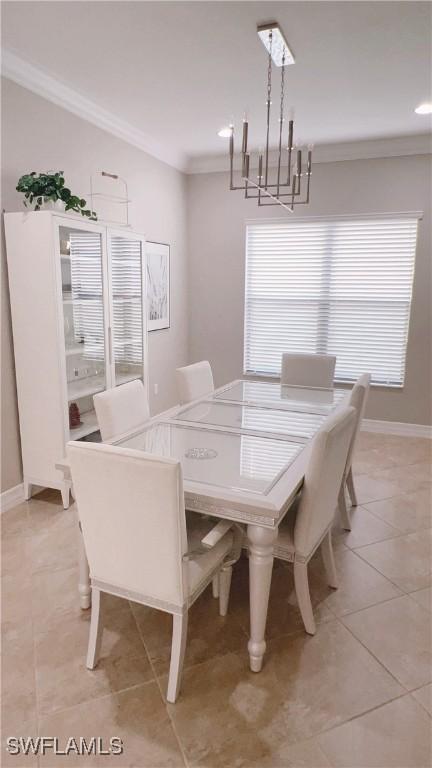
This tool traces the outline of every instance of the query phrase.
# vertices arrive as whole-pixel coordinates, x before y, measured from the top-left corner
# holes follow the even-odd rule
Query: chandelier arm
[[[266,204],[261,202],[261,194],[275,201],[275,203],[280,205],[288,211],[292,212],[292,208],[282,201],[274,196],[274,195],[264,188],[260,186],[251,180],[250,181],[251,184],[258,189],[259,194],[258,199],[258,206],[264,205]]]
[[[306,196],[304,200],[295,200],[292,204],[293,208],[298,205],[306,205],[310,203],[310,174],[308,174],[307,179]],[[274,198],[275,202],[266,201],[262,201],[258,203],[259,206],[264,207],[269,206],[273,206],[278,204],[282,205],[281,201]]]

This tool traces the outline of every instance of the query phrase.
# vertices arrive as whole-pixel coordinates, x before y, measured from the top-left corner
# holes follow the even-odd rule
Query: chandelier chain
[[[268,57],[267,88],[267,101],[271,103],[271,90],[272,84],[271,86],[272,70],[272,44],[273,40],[272,35],[272,31],[270,31],[269,36],[269,53]]]
[[[285,50],[284,48],[282,60],[281,77],[281,84],[280,107],[280,122],[283,123],[284,113],[284,86],[285,64]]]

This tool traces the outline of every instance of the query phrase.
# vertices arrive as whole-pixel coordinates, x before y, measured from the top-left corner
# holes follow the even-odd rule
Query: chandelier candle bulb
[[[247,150],[248,132],[248,123],[246,119],[244,119],[243,123],[243,127],[242,148],[242,154],[246,154]]]

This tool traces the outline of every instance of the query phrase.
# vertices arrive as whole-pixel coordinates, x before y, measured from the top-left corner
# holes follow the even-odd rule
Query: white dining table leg
[[[250,620],[250,638],[248,644],[248,648],[250,659],[250,669],[255,672],[259,672],[262,667],[263,659],[266,648],[265,633],[270,588],[272,575],[274,542],[277,540],[278,530],[266,528],[249,523],[247,530],[249,557]]]
[[[89,567],[84,544],[84,541],[80,525],[79,524],[78,537],[78,550],[79,572],[79,584],[78,588],[79,592],[80,607],[84,610],[90,608],[91,602],[91,589],[89,571]]]

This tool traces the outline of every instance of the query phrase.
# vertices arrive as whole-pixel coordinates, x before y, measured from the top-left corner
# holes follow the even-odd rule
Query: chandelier
[[[294,58],[282,33],[278,24],[274,22],[257,28],[258,34],[268,52],[266,118],[266,140],[264,153],[260,150],[258,156],[258,173],[256,180],[250,176],[251,154],[248,150],[248,122],[246,117],[243,122],[241,161],[241,171],[242,185],[234,185],[234,124],[229,126],[230,190],[243,190],[247,199],[258,199],[258,206],[279,205],[292,213],[295,206],[308,204],[310,195],[310,183],[312,160],[312,146],[308,146],[306,166],[304,171],[302,149],[294,145],[294,120],[289,118],[286,144],[284,138],[284,109],[285,67],[294,63]],[[270,179],[269,162],[270,121],[272,101],[272,63],[281,68],[280,102],[279,109],[278,151],[275,178]]]

